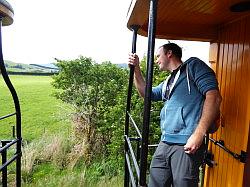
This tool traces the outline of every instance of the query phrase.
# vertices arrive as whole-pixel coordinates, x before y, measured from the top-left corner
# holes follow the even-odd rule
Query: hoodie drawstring
[[[191,91],[189,79],[188,67],[188,63],[187,62],[186,69],[186,74],[188,87],[189,95],[191,94]]]

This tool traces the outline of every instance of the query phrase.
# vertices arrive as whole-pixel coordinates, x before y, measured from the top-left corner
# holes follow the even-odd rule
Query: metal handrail
[[[134,76],[134,68],[132,65],[130,68],[129,79],[127,99],[126,113],[125,120],[125,127],[124,134],[125,136],[129,136],[129,117],[128,113],[130,112],[131,104],[132,89]],[[136,52],[136,48],[137,32],[139,28],[139,26],[135,25],[133,26],[131,26],[131,29],[133,30],[133,34],[132,51],[130,52],[134,53]],[[125,161],[125,166],[124,183],[124,187],[129,187],[129,183],[130,173],[128,164],[126,160]],[[126,159],[127,157],[128,150],[129,150],[127,141],[126,140],[124,146],[125,154]]]
[[[132,117],[130,113],[127,111],[127,113],[129,117],[129,118],[133,125],[139,137],[142,138],[142,136],[138,127]]]
[[[139,177],[139,172],[140,174],[138,163],[137,163],[135,155],[130,141],[128,137],[125,135],[125,140],[127,141],[129,149],[132,159],[136,172],[138,179]]]
[[[137,140],[137,160],[140,160],[140,167],[136,170],[137,176],[139,172],[138,182],[140,186],[146,186],[146,173],[147,167],[148,145],[148,137],[149,133],[150,113],[151,103],[152,81],[153,72],[154,54],[155,40],[156,20],[157,4],[157,0],[150,0],[150,4],[148,38],[149,38],[148,42],[147,67],[146,80],[146,84],[144,102],[144,108],[143,121],[142,132],[141,134],[136,124],[130,114],[130,110],[132,89],[134,73],[134,68],[132,65],[130,68],[129,84],[128,89],[127,102],[125,124],[125,134],[124,132],[125,138],[125,168],[124,183],[124,187],[129,187],[129,183],[132,182],[133,187],[134,185],[134,177],[132,176],[133,172],[131,171],[129,158],[128,157],[128,152],[132,147],[129,138],[129,121],[131,121],[135,128],[139,137],[139,138],[133,140]],[[130,25],[131,29],[133,30],[133,34],[132,53],[136,53],[136,44],[137,32],[140,26],[136,25]],[[131,155],[134,155],[134,151],[130,151]],[[136,160],[134,156],[132,156],[132,160]],[[138,145],[140,141],[141,145]],[[130,178],[130,182],[129,182],[129,178]]]
[[[2,184],[4,187],[7,186],[7,166],[13,162],[14,161],[16,161],[16,186],[19,187],[21,186],[21,160],[22,150],[21,121],[21,113],[19,101],[16,91],[11,82],[6,70],[4,63],[2,49],[2,22],[3,18],[1,14],[0,17],[0,71],[5,82],[11,94],[12,98],[14,102],[15,109],[15,113],[10,114],[5,116],[2,116],[1,119],[4,119],[11,116],[16,116],[16,140],[10,144],[5,145],[7,143],[3,141],[3,145],[1,154],[2,158],[2,165],[0,166],[2,174]],[[7,147],[8,147],[14,144],[15,141],[16,144],[16,152],[14,156],[11,159],[7,160]]]
[[[243,163],[247,163],[246,162],[247,153],[245,151],[241,151],[241,154],[240,155],[236,153],[235,153],[230,150],[224,145],[224,141],[220,140],[218,141],[210,137],[209,136],[209,140],[214,143],[214,144],[218,146],[228,153],[236,159]]]
[[[2,171],[4,169],[14,161],[22,155],[19,153],[16,154],[10,159],[6,162],[0,166],[0,171]]]
[[[9,148],[9,147],[18,142],[18,139],[15,139],[11,141],[4,146],[0,148],[0,153],[1,153]]]
[[[147,59],[146,84],[144,102],[143,126],[142,129],[141,155],[140,164],[140,173],[139,184],[142,186],[147,186],[146,182],[147,176],[146,178],[148,163],[147,165],[148,149],[148,138],[149,134],[150,114],[151,104],[152,84],[153,74],[154,54],[156,29],[156,25],[157,9],[158,1],[156,0],[150,0],[149,12],[148,31],[148,46]]]
[[[16,115],[16,111],[15,113],[13,113],[3,116],[0,117],[0,120],[2,120],[9,117]]]
[[[136,187],[136,185],[133,173],[130,162],[129,157],[130,156],[126,153],[125,155],[126,161],[128,168],[129,173],[132,184],[133,187]]]

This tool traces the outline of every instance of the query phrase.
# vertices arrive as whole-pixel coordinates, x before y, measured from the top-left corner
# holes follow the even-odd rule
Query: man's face
[[[164,71],[168,70],[169,62],[170,59],[168,58],[170,57],[169,54],[170,56],[169,52],[165,53],[163,49],[163,47],[161,47],[157,50],[156,57],[157,57],[156,62],[159,66],[159,69],[162,71]]]

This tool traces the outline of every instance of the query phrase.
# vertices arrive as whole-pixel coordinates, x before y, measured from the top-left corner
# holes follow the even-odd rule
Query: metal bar
[[[138,164],[140,160],[140,149],[141,151],[140,145],[140,141],[137,141],[136,154],[136,159]],[[136,180],[136,184],[138,187],[139,181],[139,176]],[[140,140],[141,140],[141,139],[140,138]]]
[[[131,141],[135,141],[140,142],[141,140],[141,138],[139,137],[129,137],[130,142]]]
[[[128,154],[126,152],[125,156],[126,160],[126,164],[128,168],[128,171],[130,176],[131,182],[133,187],[136,187],[135,180],[133,174],[133,173],[130,162]]]
[[[6,162],[0,166],[0,171],[1,171],[14,161],[16,159],[22,155],[18,154],[15,154],[13,157]]]
[[[21,149],[22,143],[22,139],[19,139],[17,143],[17,150],[16,154],[19,155],[16,160],[16,185],[17,187],[21,187],[21,159],[22,153]]]
[[[203,160],[202,167],[201,176],[200,187],[203,187],[204,185],[205,170],[206,162],[205,161],[207,154],[208,150],[209,138],[209,134],[207,133],[205,137],[205,152]]]
[[[8,143],[6,141],[2,141],[2,144],[6,144],[4,146],[0,148],[0,153],[1,153],[7,149],[18,141],[16,138],[15,140],[13,140]]]
[[[13,113],[3,116],[0,117],[0,120],[10,117],[16,114],[17,113]]]
[[[12,137],[15,138],[15,126],[12,126]]]
[[[2,173],[2,185],[3,187],[7,187],[7,167],[5,168],[3,168]],[[5,164],[7,160],[7,152],[5,148],[1,153],[2,155],[2,164]],[[7,142],[2,142],[2,146],[5,147]]]
[[[136,172],[138,179],[139,177],[139,172],[140,174],[139,168],[135,155],[130,141],[128,137],[125,135],[125,138],[127,142],[129,149],[132,159]]]
[[[142,136],[138,127],[132,117],[130,113],[128,112],[127,112],[130,119],[139,137],[142,138]]]
[[[19,139],[17,143],[17,150],[16,154],[19,155],[16,159],[16,185],[17,187],[21,187],[21,159],[22,153],[21,149],[22,143],[22,139]]]
[[[217,145],[224,150],[230,154],[237,159],[238,159],[238,157],[236,153],[234,153],[231,151],[218,141],[215,140],[209,137],[210,142],[211,141],[216,145]]]
[[[149,125],[150,118],[151,100],[152,86],[153,68],[154,58],[155,38],[156,23],[157,11],[157,5],[158,1],[156,0],[150,0],[149,20],[148,33],[148,46],[147,61],[147,65],[146,86],[145,91],[144,106],[144,110],[143,123],[141,152],[140,167],[140,186],[146,186],[146,178],[147,166],[148,146]]]
[[[129,134],[129,118],[128,113],[130,112],[131,104],[132,89],[134,76],[134,68],[132,65],[130,68],[129,83],[128,87],[127,102],[126,110],[125,125],[125,130],[124,134],[128,136]],[[131,26],[131,27],[133,31],[132,49],[132,53],[135,53],[136,51],[136,50],[137,32],[139,28],[138,26]],[[125,162],[125,166],[124,183],[124,187],[129,187],[129,176],[127,164]],[[126,140],[124,146],[125,150],[125,154],[126,154],[128,150],[128,146]]]
[[[21,114],[19,100],[16,92],[10,80],[5,67],[3,58],[2,47],[2,17],[0,17],[0,68],[2,76],[7,86],[11,93],[12,97],[14,101],[15,108],[16,114],[16,121],[17,139],[19,140],[17,143],[17,149],[16,154],[19,155],[20,155],[18,158],[17,156],[16,165],[16,185],[17,187],[21,186],[21,146],[22,137],[21,136]]]
[[[233,152],[226,147],[225,148],[224,143],[222,143],[219,141],[217,141],[209,137],[209,140],[213,142],[213,143],[221,148],[232,156],[236,159],[239,160],[244,163],[244,158],[242,158],[242,156],[238,154]]]

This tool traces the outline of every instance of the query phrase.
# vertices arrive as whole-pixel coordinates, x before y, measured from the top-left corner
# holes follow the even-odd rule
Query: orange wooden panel
[[[226,140],[228,135],[228,132],[226,128],[228,125],[226,118],[225,111],[225,106],[228,100],[228,91],[230,78],[228,82],[228,75],[230,71],[230,66],[228,58],[230,50],[230,46],[228,41],[230,40],[230,33],[228,32],[229,33],[225,33],[225,42],[223,51],[222,64],[223,62],[222,77],[222,84],[221,91],[223,99],[222,103],[221,112],[225,120],[223,124],[221,135],[217,140]],[[227,165],[224,160],[228,160],[228,156],[230,156],[224,152],[225,151],[219,149],[219,153],[218,168],[217,175],[214,174],[214,177],[213,186],[219,185],[217,186],[223,186],[221,182],[226,179],[224,179],[225,170],[227,169]]]
[[[230,99],[227,101],[229,101],[227,105],[228,111],[228,122],[230,125],[228,129],[228,139],[226,140],[228,143],[228,148],[233,151],[235,151],[235,130],[236,126],[237,98],[239,97],[236,97],[235,92],[237,85],[235,84],[236,74],[238,51],[238,42],[235,42],[239,36],[239,32],[240,30],[239,26],[240,24],[239,23],[235,23],[236,25],[232,28],[231,32],[232,34],[230,38],[231,51],[229,52],[230,58],[231,70],[230,75],[229,96]],[[227,166],[227,170],[225,170],[225,180],[223,180],[228,182],[224,183],[228,186],[232,186],[232,182],[236,180],[232,180],[232,173],[235,173],[231,170],[233,169],[234,161],[235,159],[231,156],[228,157]]]
[[[247,68],[246,66],[247,79],[250,80],[250,59],[250,35],[249,37],[250,29],[250,19],[249,16],[246,22],[246,32],[245,36],[246,36],[244,48],[245,53],[244,53],[243,57],[244,63],[245,61]],[[248,156],[248,157],[244,172],[244,186],[250,186],[250,157]],[[248,100],[244,102],[247,106],[247,110],[246,123],[245,121],[246,126],[246,130],[250,131],[249,130],[250,122],[250,99],[248,96]],[[250,154],[250,138],[248,134],[248,137],[244,137],[244,142],[248,140],[247,151],[248,155]],[[250,94],[250,88],[248,85],[247,89],[245,89],[247,95],[249,96]],[[249,82],[244,83],[247,85],[248,84],[249,86]]]
[[[240,99],[241,98],[236,96],[240,96],[242,91],[242,87],[240,83],[246,80],[246,78],[242,77],[242,72],[241,74],[242,68],[243,66],[241,65],[243,62],[242,56],[243,52],[243,43],[245,36],[245,24],[246,26],[245,20],[243,20],[234,25],[239,31],[238,38],[239,42],[235,44],[237,48],[234,49],[238,49],[233,52],[238,55],[236,56],[235,54],[235,58],[233,63],[235,72],[235,77],[234,81],[235,87],[233,96],[236,100],[235,105],[232,106],[233,110],[234,110],[232,115],[234,116],[233,121],[234,125],[234,129],[231,133],[232,135],[230,144],[232,145],[232,151],[238,153],[240,153],[241,149],[238,149],[241,147],[238,141],[239,140],[236,135],[238,134],[237,129],[242,127],[242,120],[243,120],[239,113],[240,112],[239,107]],[[239,163],[238,165],[238,161],[234,159],[232,168],[228,171],[228,175],[229,174],[227,178],[233,186],[239,186],[242,184],[242,180],[243,170],[242,168],[243,164]],[[241,177],[241,180],[235,180],[234,177],[234,172],[238,170],[237,174]],[[241,150],[244,150],[243,146]]]
[[[214,44],[212,44],[210,50],[210,59],[208,60],[214,61],[217,55],[216,66],[216,73],[219,84],[219,89],[222,90],[221,93],[223,95],[222,91],[225,89],[222,89],[224,85],[222,84],[223,66],[224,49],[227,49],[225,44],[226,36],[227,35],[218,36],[221,38],[220,46],[219,44],[216,52],[216,48],[212,45],[216,45]],[[207,167],[206,170],[205,181],[206,181],[205,185],[211,187],[213,187],[216,183],[218,170],[222,168],[220,164],[214,166],[213,169]],[[216,163],[220,163],[219,160],[223,157],[220,155],[220,151],[221,151],[218,147],[213,144],[211,144],[209,145],[210,149],[209,149],[214,155],[214,160]],[[224,131],[223,122],[220,127],[216,133],[210,136],[213,138],[217,140],[218,139],[220,139],[221,133]]]
[[[233,23],[225,25],[220,29],[219,36],[218,50],[216,52],[215,48],[211,47],[211,53],[218,53],[210,55],[211,60],[215,60],[217,55],[216,72],[220,87],[220,89],[223,99],[221,110],[224,119],[223,124],[224,124],[212,137],[217,140],[224,140],[225,146],[235,153],[240,154],[242,150],[245,151],[247,150],[249,135],[250,104],[250,86],[249,82],[250,78],[250,51],[249,47],[250,37],[248,36],[250,31],[250,15]],[[240,162],[223,150],[213,145],[209,145],[210,149],[214,155],[214,160],[219,164],[215,167],[211,168],[207,168],[207,172],[205,180],[205,186],[221,187],[241,187],[243,183],[244,170],[245,164]],[[250,186],[250,180],[244,183]],[[249,167],[248,171],[250,171],[250,163],[247,167]]]

